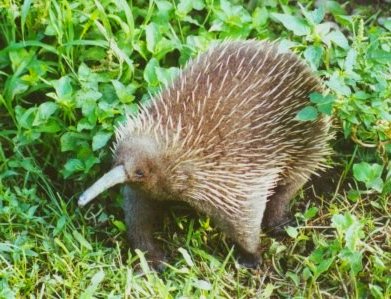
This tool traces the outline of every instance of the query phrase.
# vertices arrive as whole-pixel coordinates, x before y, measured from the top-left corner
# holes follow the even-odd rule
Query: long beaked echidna
[[[163,259],[164,254],[153,237],[161,212],[159,208],[160,202],[174,200],[186,202],[197,210],[211,217],[237,245],[250,263],[259,260],[259,237],[261,225],[272,227],[283,222],[287,216],[289,201],[314,172],[324,167],[325,158],[329,153],[328,141],[332,138],[329,133],[330,121],[326,116],[313,121],[300,122],[296,117],[298,111],[309,104],[309,93],[322,91],[322,83],[295,54],[281,52],[276,44],[251,40],[220,42],[190,62],[176,79],[153,98],[150,105],[142,107],[138,116],[129,116],[127,122],[117,129],[114,150],[115,167],[84,192],[79,201],[79,205],[83,206],[109,187],[119,183],[125,183],[125,214],[129,238],[132,246],[148,253],[151,260],[157,262]]]

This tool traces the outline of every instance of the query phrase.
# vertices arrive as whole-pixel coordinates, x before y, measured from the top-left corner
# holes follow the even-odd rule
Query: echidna
[[[325,158],[329,153],[328,144],[330,120],[325,116],[313,121],[302,122],[296,119],[298,111],[309,104],[309,93],[322,91],[322,83],[295,54],[281,52],[276,44],[251,40],[253,41],[227,41],[218,43],[187,65],[176,79],[153,98],[150,105],[141,107],[141,112],[136,116],[129,116],[127,122],[117,129],[114,150],[115,166],[80,196],[79,205],[84,206],[103,191],[116,184],[125,183],[125,214],[129,238],[132,246],[148,253],[151,260],[157,262],[163,259],[164,254],[152,236],[160,217],[160,202],[173,200],[185,202],[200,212],[210,216],[217,224],[240,248],[245,258],[243,262],[252,265],[259,260],[259,237],[262,221],[264,226],[272,227],[285,221],[289,201],[308,179],[311,174],[324,167]]]

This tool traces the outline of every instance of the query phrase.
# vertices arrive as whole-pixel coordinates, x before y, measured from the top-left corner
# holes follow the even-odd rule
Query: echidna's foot
[[[244,267],[250,269],[255,269],[259,267],[262,261],[260,254],[258,252],[254,254],[249,253],[243,250],[239,250],[239,254],[238,259],[239,264]]]
[[[156,248],[153,252],[145,252],[145,259],[147,263],[150,270],[155,271],[159,273],[161,273],[165,270],[166,266],[167,258],[164,253],[160,248]],[[144,270],[141,264],[143,262],[139,261],[135,266],[135,271],[138,273],[142,273],[145,271]]]
[[[165,270],[166,266],[165,262],[168,260],[164,254],[160,254],[162,255],[150,257],[152,256],[147,257],[148,262],[150,267],[154,270],[159,273],[161,273]]]
[[[261,257],[257,254],[255,255],[241,252],[239,255],[238,260],[239,264],[244,267],[248,269],[256,269],[261,265],[262,261]]]
[[[295,223],[295,219],[291,214],[287,214],[277,222],[271,223],[267,223],[263,228],[264,232],[268,235],[272,237],[281,237],[286,235],[286,233],[285,228],[289,226],[293,226],[297,223]]]

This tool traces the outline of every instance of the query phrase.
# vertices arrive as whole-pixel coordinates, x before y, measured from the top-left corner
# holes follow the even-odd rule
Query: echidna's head
[[[114,167],[97,181],[81,195],[78,202],[79,206],[83,206],[91,201],[101,193],[114,185],[124,183],[128,184],[133,188],[141,190],[153,197],[162,199],[172,196],[177,191],[173,183],[172,160],[168,154],[161,148],[154,138],[146,136],[131,136],[121,140],[116,144],[114,152]],[[186,180],[186,176],[180,176]]]
[[[114,165],[118,167],[123,167],[124,173],[126,177],[126,182],[136,188],[142,188],[151,192],[156,193],[158,185],[161,185],[167,172],[165,171],[167,168],[167,158],[153,138],[142,136],[134,136],[123,140],[117,144],[114,154]]]

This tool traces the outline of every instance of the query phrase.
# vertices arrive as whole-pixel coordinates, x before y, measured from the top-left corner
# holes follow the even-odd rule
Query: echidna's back
[[[163,107],[157,106],[160,112],[169,111],[163,118],[169,119],[174,130],[180,120],[183,138],[187,138],[184,146],[190,149],[194,148],[206,157],[219,158],[219,163],[229,165],[262,165],[267,168],[269,163],[288,169],[294,164],[296,168],[300,163],[316,165],[327,154],[328,128],[328,121],[324,118],[311,122],[302,122],[295,119],[297,112],[309,104],[308,94],[322,90],[320,82],[303,62],[291,53],[281,53],[276,45],[257,41],[231,41],[218,44],[196,60],[191,62],[171,87],[161,93]]]

